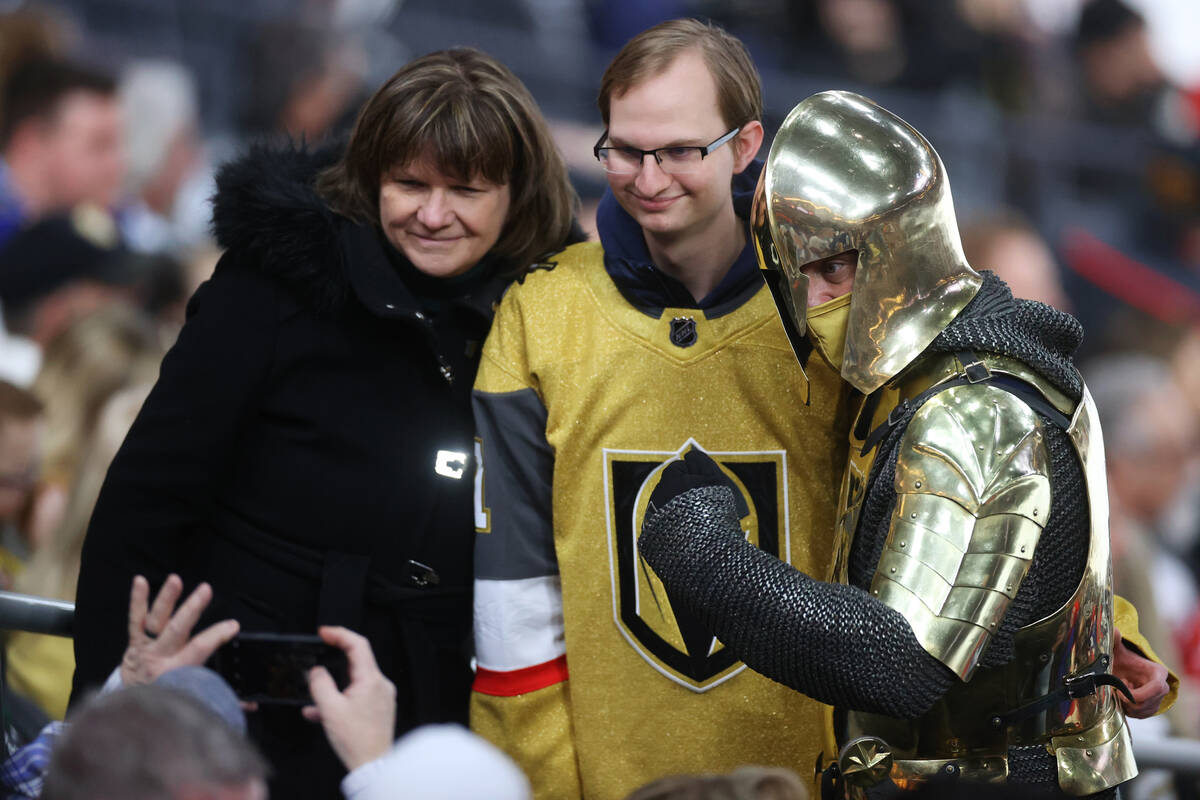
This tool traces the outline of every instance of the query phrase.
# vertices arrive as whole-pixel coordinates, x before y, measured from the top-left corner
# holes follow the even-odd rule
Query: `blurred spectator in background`
[[[149,391],[152,382],[133,378],[129,386],[116,391],[104,403],[68,493],[61,520],[33,556],[26,569],[17,578],[15,588],[22,593],[74,602],[84,535],[108,467]],[[36,704],[52,719],[62,719],[65,715],[75,665],[72,640],[66,638],[19,632],[7,637],[8,683],[16,691]],[[141,364],[147,378],[153,355],[152,350]]]
[[[1082,112],[1085,118],[1098,121],[1144,126],[1150,117],[1152,103],[1158,93],[1165,85],[1165,77],[1153,56],[1145,21],[1139,13],[1120,0],[1091,0],[1082,7],[1075,37],[1074,45],[1082,79]]]
[[[104,306],[69,325],[51,340],[31,392],[42,412],[37,419],[14,431],[12,489],[22,489],[23,502],[12,552],[26,556],[27,565],[12,587],[29,594],[73,601],[84,535],[107,468],[155,378],[163,350],[154,327],[140,313],[122,304]],[[75,669],[72,640],[17,632],[7,639],[8,683],[14,691],[38,706],[50,718],[63,719]],[[4,426],[0,429],[0,481],[9,480],[4,464],[10,442]],[[8,488],[0,482],[0,500],[7,498]]]
[[[1071,311],[1071,305],[1061,282],[1058,268],[1049,245],[1023,215],[1011,210],[1001,209],[989,215],[980,217],[963,227],[962,244],[968,263],[994,272],[1009,285],[1015,297],[1042,302],[1063,311]]]
[[[16,66],[36,58],[43,58],[63,55],[78,36],[59,11],[44,7],[18,6],[0,14],[0,85],[6,82],[9,74]]]
[[[1166,361],[1144,354],[1118,354],[1101,357],[1086,364],[1083,370],[1101,416],[1109,484],[1110,524],[1114,569],[1114,591],[1129,600],[1138,610],[1141,631],[1168,664],[1184,664],[1178,645],[1186,625],[1200,610],[1200,591],[1185,559],[1163,538],[1165,516],[1180,499],[1195,471],[1188,468],[1195,456],[1198,428],[1195,411],[1174,379]],[[1176,733],[1195,737],[1200,731],[1195,697],[1182,690],[1178,705],[1165,713]]]
[[[848,77],[858,82],[874,85],[888,84],[897,80],[908,65],[908,52],[903,36],[900,10],[894,0],[816,0],[814,4],[820,31],[832,52],[827,55],[834,64],[840,64]],[[838,74],[830,68],[828,74]]]
[[[628,800],[808,800],[809,793],[804,783],[796,773],[786,769],[744,766],[727,775],[717,775],[673,776],[660,779],[638,789],[629,795]]]
[[[6,326],[11,333],[28,338],[42,348],[75,319],[117,300],[120,294],[113,268],[124,253],[113,216],[93,206],[85,205],[68,212],[51,214],[17,231],[0,250],[0,301],[3,305]]]
[[[1200,278],[1200,141],[1184,146],[1164,144],[1154,149],[1146,165],[1146,186],[1148,200],[1138,222],[1139,244],[1144,250],[1176,268],[1173,272],[1183,280]]]
[[[30,553],[27,525],[30,502],[40,464],[43,433],[43,405],[32,392],[0,379],[0,589],[12,589],[13,579],[22,571]]]
[[[246,92],[243,97],[241,122],[244,133],[253,139],[283,132],[294,140],[317,143],[332,135],[346,134],[366,90],[362,79],[366,61],[352,42],[327,30],[292,18],[264,24],[249,37],[244,49]]]
[[[121,208],[119,219],[124,240],[134,251],[177,253],[205,243],[208,239],[208,225],[212,210],[207,198],[215,191],[210,168],[206,165],[198,124],[198,99],[194,80],[188,70],[178,63],[167,61],[134,62],[122,75],[119,93],[125,126],[129,166],[125,190],[125,205]]]
[[[170,343],[182,322],[184,304],[195,284],[208,275],[192,281],[181,262],[167,253],[136,254],[122,244],[113,217],[91,206],[82,206],[69,213],[51,215],[18,232],[0,251],[0,300],[4,309],[4,323],[10,335],[8,344],[25,339],[41,349],[75,321],[112,304],[127,304],[141,309],[160,325],[165,342]],[[206,247],[196,251],[187,251],[190,259],[206,251]],[[203,269],[211,272],[211,260]]]
[[[1200,327],[1194,327],[1182,337],[1172,355],[1171,364],[1173,378],[1183,391],[1193,415],[1200,419]],[[1200,559],[1196,559],[1199,567]],[[1200,539],[1200,530],[1197,535]]]
[[[36,490],[30,522],[30,536],[35,550],[47,542],[63,520],[71,490],[79,476],[85,454],[92,441],[103,409],[114,394],[124,388],[154,381],[163,351],[154,329],[142,315],[126,306],[112,305],[74,322],[49,343],[42,368],[32,388],[45,405],[46,434],[44,464]]]
[[[685,17],[695,12],[695,3],[688,0],[612,0],[608,2],[589,2],[590,15],[589,24],[593,39],[602,48],[616,50],[640,32],[668,19]]]
[[[260,800],[267,795],[263,779],[268,768],[254,746],[245,739],[247,719],[233,690],[221,676],[200,665],[240,631],[235,620],[217,622],[193,636],[192,631],[212,598],[211,586],[202,583],[176,611],[183,584],[177,575],[170,575],[151,606],[147,581],[137,575],[129,595],[128,643],[120,663],[97,695],[89,698],[70,724],[58,721],[43,724],[36,736],[0,764],[0,793],[13,800],[93,798],[97,796],[143,800]],[[380,672],[367,639],[343,627],[322,627],[319,636],[345,652],[350,683],[340,690],[324,667],[316,667],[307,675],[314,704],[303,708],[304,717],[319,724],[349,773],[340,784],[347,800],[391,800],[403,786],[403,796],[433,800],[530,800],[529,782],[510,758],[458,725],[426,725],[393,742],[396,687]],[[179,696],[198,703],[190,709],[179,704]],[[127,717],[114,716],[113,709],[125,709]]]
[[[812,0],[781,4],[785,10],[775,13],[776,23],[757,26],[756,36],[784,67],[805,76],[818,76],[830,82],[816,88],[866,86],[932,90],[963,84],[980,86],[985,79],[985,65],[991,73],[1011,59],[1003,25],[1013,25],[1011,11],[1002,23],[998,9],[978,10],[979,2],[967,3],[951,0]],[[740,4],[726,1],[724,18],[739,28],[748,26]],[[968,5],[974,13],[968,18],[961,10]],[[780,23],[786,25],[787,35],[781,37]],[[760,0],[763,5],[777,5]]]
[[[232,689],[219,675],[201,666],[221,646],[237,635],[239,627],[235,620],[221,620],[192,636],[192,630],[213,596],[208,584],[200,584],[176,610],[183,586],[178,576],[172,575],[150,605],[148,583],[137,575],[128,594],[127,645],[118,665],[76,720],[88,719],[89,708],[101,707],[126,690],[138,691],[150,684],[185,694],[201,703],[213,716],[204,723],[214,738],[180,740],[178,727],[162,726],[162,718],[134,720],[141,729],[134,737],[114,728],[110,741],[89,741],[85,752],[78,752],[79,739],[64,735],[71,727],[62,721],[43,721],[35,728],[22,728],[15,722],[7,726],[8,743],[26,742],[0,764],[0,793],[11,800],[31,800],[42,797],[96,797],[99,790],[115,791],[103,797],[156,799],[177,797],[173,791],[197,778],[220,778],[221,765],[212,763],[212,744],[222,751],[222,733],[234,732],[239,740],[233,746],[246,752],[261,777],[266,768],[245,739],[246,717]],[[227,794],[186,793],[182,796],[194,800],[211,797],[232,800]],[[90,740],[100,732],[86,724],[78,735]],[[48,766],[55,774],[51,788],[42,794]],[[164,740],[148,745],[145,738],[160,734]],[[24,699],[14,695],[4,698],[6,702]],[[14,710],[5,707],[6,718]]]
[[[0,151],[4,162],[0,177],[0,244],[8,240],[19,228],[49,213],[66,210],[86,203],[110,210],[116,202],[124,176],[125,160],[120,111],[116,96],[116,84],[110,76],[67,61],[38,58],[13,68],[0,94]]]
[[[45,778],[44,800],[91,800],[95,798],[153,798],[157,800],[265,800],[267,764],[247,740],[208,704],[185,690],[156,684],[130,687],[95,699],[74,718],[71,725],[56,743]]]

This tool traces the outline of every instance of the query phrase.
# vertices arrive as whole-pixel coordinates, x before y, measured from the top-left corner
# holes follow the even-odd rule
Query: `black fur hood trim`
[[[311,151],[302,145],[254,145],[242,156],[221,166],[216,175],[217,190],[213,200],[213,231],[219,245],[232,253],[231,264],[244,269],[251,269],[290,288],[299,298],[318,311],[333,312],[342,307],[353,293],[341,249],[341,229],[354,223],[334,213],[312,186],[319,171],[335,162],[343,149],[337,145]]]

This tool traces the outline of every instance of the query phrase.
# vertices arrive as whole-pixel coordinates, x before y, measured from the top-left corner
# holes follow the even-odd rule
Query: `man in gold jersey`
[[[504,297],[485,348],[476,385],[477,452],[476,648],[478,667],[472,702],[472,726],[515,758],[530,776],[537,798],[622,798],[637,786],[672,773],[726,771],[747,763],[789,766],[809,776],[823,743],[823,706],[752,672],[680,608],[641,562],[636,543],[652,477],[662,464],[697,448],[714,458],[748,507],[745,535],[759,548],[801,569],[824,572],[830,562],[837,476],[845,455],[844,383],[816,356],[802,374],[759,272],[748,230],[749,203],[762,164],[754,160],[763,140],[760,80],[743,45],[720,29],[691,20],[676,20],[641,33],[618,54],[602,78],[599,106],[607,129],[594,150],[611,184],[597,214],[600,242],[575,245],[534,268]]]

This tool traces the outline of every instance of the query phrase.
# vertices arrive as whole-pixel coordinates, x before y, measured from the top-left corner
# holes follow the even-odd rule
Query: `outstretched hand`
[[[332,677],[323,666],[314,667],[309,674],[309,689],[315,704],[303,708],[302,713],[309,720],[321,723],[333,749],[349,771],[384,755],[393,744],[396,710],[396,690],[394,684],[379,670],[367,638],[343,627],[323,626],[317,632],[325,642],[343,650],[347,656],[350,682],[344,691],[339,691]]]
[[[1113,666],[1112,673],[1126,684],[1133,696],[1133,702],[1122,694],[1118,694],[1126,716],[1136,718],[1146,718],[1156,714],[1160,705],[1169,692],[1168,673],[1167,667],[1143,656],[1127,646],[1117,630],[1115,636]]]
[[[193,637],[190,633],[212,598],[212,588],[206,583],[201,583],[176,611],[175,606],[182,593],[183,583],[178,575],[170,574],[152,603],[148,608],[149,584],[143,576],[136,576],[132,583],[128,621],[129,643],[121,661],[120,674],[123,684],[127,686],[151,683],[165,672],[184,666],[204,664],[219,647],[232,639],[239,630],[238,621],[230,619],[215,623]]]

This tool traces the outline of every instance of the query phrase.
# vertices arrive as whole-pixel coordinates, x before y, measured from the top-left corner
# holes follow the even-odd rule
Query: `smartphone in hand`
[[[328,669],[339,689],[348,685],[348,668],[345,652],[311,634],[241,633],[215,653],[210,664],[230,685],[240,700],[265,704],[302,706],[313,703],[308,690],[307,676],[312,667],[320,665]]]

